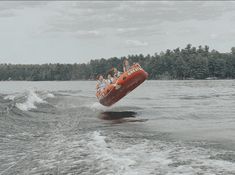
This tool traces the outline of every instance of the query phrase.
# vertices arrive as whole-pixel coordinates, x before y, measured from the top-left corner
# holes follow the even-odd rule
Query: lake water
[[[235,80],[209,80],[199,81],[146,81],[135,90],[111,107],[105,107],[99,104],[95,96],[95,81],[40,82],[20,82],[14,81],[0,82],[0,175],[11,174],[58,174],[105,175],[109,174],[122,175],[142,175],[155,174],[159,175],[192,174],[235,174]]]

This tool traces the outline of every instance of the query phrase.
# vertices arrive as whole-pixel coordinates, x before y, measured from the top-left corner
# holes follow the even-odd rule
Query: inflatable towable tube
[[[100,103],[105,106],[110,106],[118,101],[134,89],[146,80],[148,76],[148,73],[143,70],[139,64],[134,64],[134,65],[120,76],[114,84],[110,84],[104,89],[96,93],[96,95]]]

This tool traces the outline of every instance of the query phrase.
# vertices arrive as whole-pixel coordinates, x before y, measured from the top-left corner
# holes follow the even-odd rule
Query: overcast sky
[[[74,1],[68,2],[53,1],[45,2],[41,1],[37,2],[29,2],[0,2],[0,62],[3,63],[64,63],[85,63],[92,59],[116,57],[125,56],[129,54],[151,54],[179,47],[183,48],[189,43],[195,46],[202,45],[209,45],[211,49],[215,49],[222,52],[230,52],[231,47],[235,46],[235,2],[230,1],[222,2],[217,1],[213,2],[209,1],[205,2],[175,1],[160,1],[156,2],[150,1],[125,1],[99,2],[95,1],[91,2],[78,2]]]

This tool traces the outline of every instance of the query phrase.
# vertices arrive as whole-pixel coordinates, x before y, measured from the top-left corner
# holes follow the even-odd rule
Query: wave
[[[37,95],[34,91],[30,90],[27,95],[27,98],[25,102],[21,103],[16,103],[16,107],[21,110],[23,111],[27,111],[33,109],[37,108],[36,107],[36,104],[45,103],[47,103]]]
[[[51,93],[44,91],[37,91],[33,89],[29,89],[31,90],[26,90],[25,92],[21,93],[19,93],[7,95],[4,98],[4,100],[8,100],[12,101],[17,108],[23,111],[28,111],[32,109],[36,109],[37,108],[37,104],[47,103],[45,100],[48,98],[54,98],[55,96]]]
[[[100,162],[99,167],[100,174],[171,174],[185,174],[183,175],[192,174],[218,174],[222,169],[225,174],[233,174],[235,171],[235,163],[228,160],[219,158],[215,155],[225,155],[226,151],[221,150],[221,151],[210,149],[205,149],[201,147],[196,147],[192,145],[185,144],[178,142],[168,142],[157,140],[152,140],[142,139],[140,140],[128,137],[126,141],[122,141],[118,138],[113,137],[112,132],[107,136],[103,135],[100,131],[94,131],[88,134],[89,139],[86,145],[89,151],[92,156],[92,160],[96,162]]]
[[[104,172],[107,174],[122,174],[128,170],[126,169],[130,169],[132,165],[134,165],[136,162],[128,157],[128,155],[126,156],[121,156],[120,151],[122,150],[116,150],[111,148],[107,142],[105,141],[106,137],[101,135],[102,134],[98,131],[94,131],[90,136],[91,140],[87,145],[90,152],[92,152],[96,159],[100,160],[102,163],[99,168],[101,172],[98,172],[102,174],[104,169],[110,169],[109,172]]]
[[[8,95],[3,98],[5,100],[12,100],[13,101],[16,97],[16,95]]]

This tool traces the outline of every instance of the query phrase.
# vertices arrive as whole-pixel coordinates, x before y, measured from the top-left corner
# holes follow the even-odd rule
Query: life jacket
[[[107,79],[108,83],[111,84],[113,83],[113,78],[109,79]]]
[[[118,78],[118,76],[119,78],[122,73],[118,71],[118,72],[113,75]]]
[[[106,86],[105,80],[102,81],[102,82],[98,80],[97,85],[98,83],[98,87],[97,91],[104,89]]]

